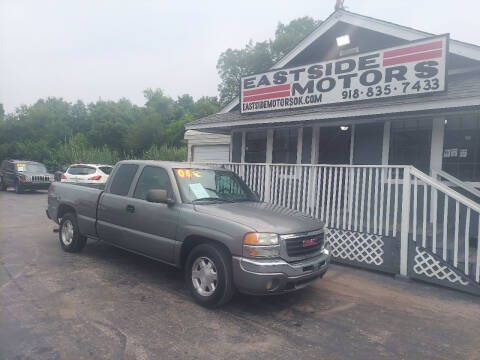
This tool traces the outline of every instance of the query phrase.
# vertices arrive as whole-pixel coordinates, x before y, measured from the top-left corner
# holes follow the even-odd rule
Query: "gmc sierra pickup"
[[[324,226],[319,220],[289,209],[260,201],[258,196],[233,172],[220,168],[199,166],[194,164],[151,161],[121,161],[114,168],[104,190],[78,185],[54,182],[49,189],[47,215],[52,220],[59,224],[59,238],[62,249],[69,252],[79,252],[85,246],[87,238],[100,239],[113,245],[184,269],[187,284],[195,300],[202,305],[209,307],[219,306],[229,301],[235,291],[261,295],[282,293],[302,288],[325,274],[330,263],[330,251]]]

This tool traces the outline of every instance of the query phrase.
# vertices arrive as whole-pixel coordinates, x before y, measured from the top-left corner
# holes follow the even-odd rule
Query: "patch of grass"
[[[63,144],[51,152],[49,158],[44,161],[50,168],[57,168],[61,166],[76,163],[108,164],[113,165],[122,160],[129,159],[157,160],[172,161],[186,161],[187,151],[187,147],[177,147],[164,145],[160,146],[154,145],[139,155],[131,154],[122,154],[117,151],[109,149],[106,145],[100,148],[90,147],[84,144],[72,140],[67,143]]]

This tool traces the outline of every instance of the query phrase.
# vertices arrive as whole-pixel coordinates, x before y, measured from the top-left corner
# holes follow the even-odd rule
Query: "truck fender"
[[[196,241],[200,241],[204,239],[206,241],[212,241],[218,243],[222,245],[232,254],[235,252],[233,244],[234,244],[235,240],[231,235],[217,230],[218,229],[208,228],[204,226],[190,225],[184,227],[182,233],[178,234],[177,239],[178,239],[177,246],[175,250],[175,262],[178,266],[182,268],[185,255],[181,250],[185,251],[184,245],[188,246],[187,244],[194,239]]]

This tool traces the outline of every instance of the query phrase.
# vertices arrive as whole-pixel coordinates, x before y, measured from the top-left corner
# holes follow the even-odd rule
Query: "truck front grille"
[[[288,257],[300,257],[314,253],[319,251],[322,249],[324,242],[324,234],[323,232],[313,235],[308,235],[298,237],[290,238],[285,238],[285,244]]]
[[[49,176],[48,176],[35,175],[31,176],[31,182],[50,182],[50,180]]]

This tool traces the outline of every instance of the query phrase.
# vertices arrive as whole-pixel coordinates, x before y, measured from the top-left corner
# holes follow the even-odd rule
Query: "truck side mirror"
[[[152,189],[147,192],[146,199],[148,202],[157,203],[164,203],[170,205],[174,204],[175,203],[174,199],[170,198],[167,191],[163,189]]]

